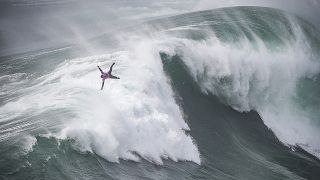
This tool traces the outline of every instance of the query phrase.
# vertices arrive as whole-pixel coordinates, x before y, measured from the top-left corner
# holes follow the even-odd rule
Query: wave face
[[[137,29],[134,33],[116,34],[117,44],[116,50],[105,54],[78,58],[71,54],[78,53],[77,47],[63,48],[58,50],[42,52],[2,61],[0,83],[2,91],[0,95],[0,143],[1,147],[0,176],[18,179],[28,178],[53,177],[64,179],[86,178],[93,179],[172,179],[186,178],[227,179],[313,179],[319,176],[320,141],[315,137],[320,137],[320,126],[319,113],[320,67],[319,54],[320,40],[317,30],[303,20],[270,8],[248,7],[236,7],[187,14],[150,21]],[[120,76],[121,80],[107,80],[104,91],[99,91],[101,83],[96,65],[107,68],[112,62],[116,62],[113,73]],[[103,35],[98,43],[105,42]]]
[[[320,106],[319,96],[314,92],[319,90],[319,79],[320,65],[318,49],[319,45],[319,37],[315,30],[309,25],[300,20],[272,9],[262,9],[240,8],[236,10],[232,8],[219,11],[203,12],[191,17],[175,17],[174,21],[180,26],[169,28],[166,33],[170,38],[165,43],[164,53],[170,56],[178,56],[186,66],[189,72],[204,94],[211,94],[217,96],[220,101],[240,112],[257,111],[266,125],[270,128],[283,143],[290,145],[298,145],[313,154],[319,157],[320,143],[316,137],[320,136],[320,122],[317,110]],[[199,23],[198,19],[203,19]]]

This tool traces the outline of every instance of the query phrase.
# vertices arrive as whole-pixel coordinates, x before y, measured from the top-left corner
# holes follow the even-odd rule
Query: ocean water
[[[320,93],[320,62],[319,58],[320,38],[318,30],[303,19],[276,9],[260,7],[233,7],[191,13],[155,19],[127,28],[118,33],[112,32],[90,39],[90,50],[98,46],[101,52],[88,54],[82,47],[75,44],[63,47],[37,50],[30,52],[1,57],[0,66],[0,179],[7,179],[320,179],[320,173]],[[107,70],[114,61],[115,63],[113,74],[120,77],[120,80],[106,80],[104,91],[100,91],[101,81],[97,65]]]

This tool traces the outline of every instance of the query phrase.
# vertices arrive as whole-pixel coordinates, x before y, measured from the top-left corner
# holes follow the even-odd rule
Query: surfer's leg
[[[102,83],[101,90],[103,90],[105,80],[103,78]]]
[[[110,68],[108,72],[110,75],[112,71],[112,69],[115,63],[113,63]]]
[[[114,76],[110,74],[109,73],[109,78],[114,79],[121,79],[118,77]]]

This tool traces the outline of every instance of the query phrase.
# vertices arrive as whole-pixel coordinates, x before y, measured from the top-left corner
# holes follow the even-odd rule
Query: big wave
[[[295,145],[301,147],[319,158],[320,143],[318,139],[320,135],[320,124],[318,110],[320,106],[319,95],[319,80],[320,64],[318,51],[320,40],[316,29],[301,19],[277,10],[266,8],[238,7],[240,8],[228,8],[215,11],[206,11],[187,18],[185,16],[175,17],[173,22],[178,22],[167,29],[164,33],[167,38],[161,38],[162,53],[166,54],[166,60],[171,57],[178,56],[186,66],[189,73],[197,83],[204,94],[211,94],[217,96],[220,101],[240,112],[257,111],[266,125],[273,131],[280,141],[294,149]]]

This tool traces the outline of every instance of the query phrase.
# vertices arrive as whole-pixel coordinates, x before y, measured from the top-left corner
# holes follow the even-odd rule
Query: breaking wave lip
[[[213,22],[212,26],[205,29],[196,26],[181,24],[182,28],[174,27],[164,32],[166,38],[159,40],[162,45],[162,51],[170,56],[178,55],[187,67],[190,74],[202,89],[203,93],[216,95],[222,102],[241,112],[245,112],[253,110],[257,111],[266,125],[273,131],[280,141],[287,145],[299,146],[320,159],[320,141],[315,137],[320,137],[319,117],[313,115],[308,112],[295,101],[299,84],[305,79],[314,78],[320,75],[320,63],[316,52],[304,30],[311,27],[301,27],[305,24],[291,16],[278,12],[282,17],[271,22],[265,22],[271,17],[265,17],[263,12],[261,15],[253,14],[254,18],[250,19],[243,15],[240,8],[236,18],[226,13],[222,19],[226,19],[232,25],[228,24],[229,31],[239,33],[236,41],[223,39],[222,37],[235,36],[227,32],[215,31],[223,26]],[[181,34],[187,34],[186,27],[191,27],[190,32],[195,30],[205,38],[197,40],[189,37],[188,35],[177,37],[177,33],[171,34],[167,32],[174,31],[182,31]],[[264,36],[268,33],[272,35],[267,40]],[[317,109],[310,103],[307,108]],[[254,24],[254,26],[250,26],[246,23]],[[275,38],[276,45],[271,38]],[[286,23],[281,23],[285,19]],[[256,22],[251,21],[255,18]],[[268,26],[262,26],[261,23]],[[285,27],[281,24],[287,24]],[[204,16],[207,16],[204,11]]]
[[[22,132],[38,130],[44,134],[60,139],[75,138],[75,147],[81,151],[95,153],[111,162],[119,162],[119,159],[138,161],[142,158],[154,163],[162,164],[164,159],[170,159],[174,161],[190,161],[200,164],[200,155],[197,147],[191,136],[184,132],[189,129],[183,118],[182,112],[174,99],[172,91],[162,69],[162,65],[158,55],[148,44],[140,43],[128,51],[120,51],[110,54],[67,60],[61,64],[53,71],[34,80],[33,85],[25,89],[23,95],[16,100],[7,103],[0,107],[1,115],[5,117],[5,121],[8,125],[7,133],[0,137],[1,142]],[[97,65],[107,69],[112,62],[116,62],[113,73],[120,76],[121,80],[107,80],[103,91],[99,90],[101,82]],[[52,132],[50,119],[44,120],[47,112],[63,111],[60,115],[55,116],[53,120],[63,124],[60,130]],[[24,117],[18,123],[17,128],[10,129],[9,124],[17,117]],[[35,128],[36,123],[31,120],[35,115],[44,118],[38,123],[42,125]]]

